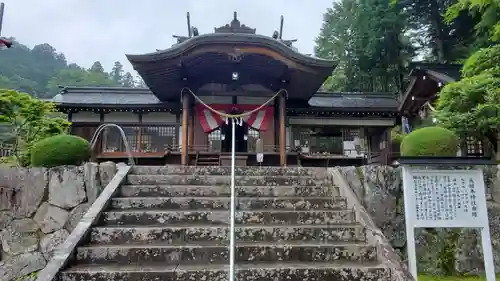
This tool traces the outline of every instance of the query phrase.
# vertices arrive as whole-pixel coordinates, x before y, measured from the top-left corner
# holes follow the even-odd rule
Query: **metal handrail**
[[[126,151],[128,155],[129,161],[129,165],[134,167],[135,163],[127,138],[122,127],[116,124],[111,123],[105,124],[104,124],[100,125],[94,133],[91,139],[90,146],[90,151],[93,151],[97,142],[98,138],[100,134],[105,128],[110,127],[114,127],[118,129],[121,135],[123,143],[124,143]]]

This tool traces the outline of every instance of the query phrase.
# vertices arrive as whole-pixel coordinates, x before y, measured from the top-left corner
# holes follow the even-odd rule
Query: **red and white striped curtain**
[[[249,126],[256,130],[263,131],[267,131],[269,122],[273,119],[273,106],[264,106],[263,108],[247,116],[243,117],[243,119],[247,124]],[[213,112],[201,104],[197,104],[196,109],[202,127],[205,133],[210,133],[219,127],[226,119]],[[218,111],[226,113],[233,111],[249,112],[259,107],[261,105],[244,105],[222,104],[210,104],[209,106]]]

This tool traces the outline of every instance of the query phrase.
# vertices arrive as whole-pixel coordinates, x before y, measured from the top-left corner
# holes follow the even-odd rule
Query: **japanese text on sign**
[[[416,226],[426,227],[439,226],[446,227],[473,226],[478,224],[479,210],[479,198],[485,201],[484,188],[484,184],[479,182],[479,179],[473,174],[462,171],[447,171],[446,173],[434,171],[422,170],[415,170],[411,172],[410,179],[411,186],[406,187],[413,195],[412,205],[408,210],[413,212],[413,220]],[[485,215],[485,208],[482,208]]]
[[[481,240],[484,257],[485,270],[488,281],[495,281],[495,273],[488,219],[483,175],[481,170],[429,170],[423,169],[421,170],[403,166],[403,179],[405,210],[408,263],[411,274],[417,281],[417,261],[414,228],[423,227],[429,227],[438,228],[442,227],[481,228]]]

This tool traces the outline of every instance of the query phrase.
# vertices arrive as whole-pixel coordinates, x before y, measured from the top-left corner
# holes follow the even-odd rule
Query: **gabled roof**
[[[460,71],[463,65],[459,64],[443,64],[431,63],[415,62],[410,64],[411,71],[409,75],[412,76],[416,76],[426,74],[436,79],[443,83],[447,83],[455,81],[460,79],[461,75]]]
[[[417,62],[410,64],[411,71],[409,75],[410,77],[410,84],[403,95],[399,106],[399,110],[403,115],[410,116],[415,115],[425,103],[430,102],[436,99],[441,87],[448,83],[450,83],[460,79],[461,75],[460,71],[463,65],[458,64],[437,64]]]
[[[178,105],[178,103],[167,103],[159,101],[156,97],[150,90],[143,88],[96,87],[64,87],[61,92],[51,100],[62,107],[106,107],[110,106],[115,107],[159,107],[161,106],[170,107]],[[395,93],[347,92],[318,92],[309,99],[307,103],[303,100],[294,100],[289,103],[289,107],[300,108],[306,108],[327,111],[333,109],[343,111],[383,111],[396,112],[399,104]]]
[[[52,100],[58,104],[67,106],[74,105],[86,106],[119,105],[129,106],[134,105],[155,105],[162,104],[150,90],[146,88],[136,88],[114,87],[72,87],[71,86],[62,88],[61,93],[55,96]]]

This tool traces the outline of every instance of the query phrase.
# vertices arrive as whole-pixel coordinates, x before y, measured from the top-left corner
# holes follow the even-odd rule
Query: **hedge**
[[[418,129],[405,136],[401,144],[401,156],[456,156],[459,148],[459,138],[451,131],[441,127],[432,126]]]
[[[53,167],[63,165],[79,165],[88,160],[90,156],[89,142],[81,137],[70,135],[63,135],[59,135],[46,138],[36,143],[31,150],[31,165],[34,167]]]

